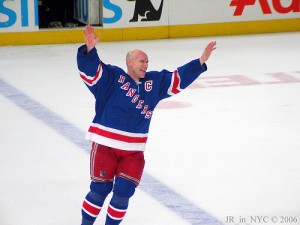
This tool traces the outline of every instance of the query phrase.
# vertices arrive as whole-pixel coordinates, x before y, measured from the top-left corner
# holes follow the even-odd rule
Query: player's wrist
[[[201,65],[205,63],[207,61],[204,59],[205,58],[201,56],[199,60],[200,60]]]
[[[87,51],[88,54],[94,47],[95,46],[92,46],[86,45]]]

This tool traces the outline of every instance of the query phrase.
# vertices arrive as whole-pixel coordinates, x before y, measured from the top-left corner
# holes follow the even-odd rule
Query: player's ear
[[[127,66],[132,66],[132,61],[129,59],[127,60],[126,61]]]

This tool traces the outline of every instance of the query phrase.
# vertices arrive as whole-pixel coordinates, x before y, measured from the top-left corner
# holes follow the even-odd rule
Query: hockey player
[[[90,155],[90,172],[91,178],[90,191],[86,196],[82,206],[82,225],[93,225],[100,211],[108,194],[113,191],[106,214],[106,225],[115,225],[120,224],[125,215],[130,199],[133,195],[141,179],[144,166],[144,151],[151,118],[154,110],[159,101],[180,92],[193,82],[199,75],[207,70],[205,63],[216,48],[216,42],[210,42],[203,51],[201,57],[179,67],[172,72],[165,70],[147,72],[148,64],[148,57],[146,53],[137,49],[128,52],[126,58],[127,72],[116,66],[106,64],[99,58],[95,46],[99,40],[99,35],[95,35],[94,28],[88,24],[84,30],[85,45],[78,48],[77,60],[80,76],[95,98],[95,116],[87,134],[87,139],[93,143]]]

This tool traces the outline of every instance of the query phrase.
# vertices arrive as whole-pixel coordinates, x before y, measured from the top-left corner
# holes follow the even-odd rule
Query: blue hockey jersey
[[[78,48],[77,61],[80,76],[95,98],[95,116],[86,136],[88,140],[107,146],[123,150],[129,150],[144,151],[147,140],[150,123],[156,105],[162,100],[180,92],[193,82],[201,73],[207,70],[206,64],[201,65],[198,58],[178,68],[172,72],[165,70],[147,72],[144,78],[137,82],[132,79],[124,70],[116,66],[106,64],[99,59],[96,48],[87,53],[87,47],[84,45]]]

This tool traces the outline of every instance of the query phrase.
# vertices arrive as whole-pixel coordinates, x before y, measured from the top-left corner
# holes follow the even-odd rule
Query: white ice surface
[[[240,217],[247,219],[251,216],[297,216],[297,222],[292,224],[300,224],[300,32],[276,34],[142,41],[103,43],[97,45],[100,56],[107,63],[118,65],[125,68],[124,58],[127,51],[134,48],[140,48],[147,52],[150,60],[148,70],[174,69],[192,59],[199,57],[206,43],[212,40],[218,41],[218,48],[211,57],[208,63],[208,71],[195,83],[209,87],[205,88],[190,88],[167,100],[177,106],[180,102],[189,106],[185,108],[157,108],[153,117],[147,146],[145,171],[224,223],[227,216],[234,216],[237,224]],[[81,204],[89,187],[89,157],[87,153],[17,106],[0,94],[0,119],[1,123],[0,136],[0,171],[1,176],[0,195],[0,225],[69,225],[80,224],[80,212]],[[16,46],[0,47],[0,78],[60,116],[83,131],[87,129],[93,117],[93,97],[79,78],[76,63],[77,43],[67,45]],[[174,212],[161,205],[157,200],[138,189],[131,201],[127,213],[123,225],[181,225],[190,224]],[[261,83],[257,85],[243,85],[220,87],[213,87],[208,78],[214,78],[220,82],[219,76],[227,78],[233,75],[240,75]],[[283,73],[285,77],[291,76],[299,82],[289,80],[285,82],[270,77],[268,73]],[[95,224],[104,224],[105,210],[103,210],[100,217]]]

